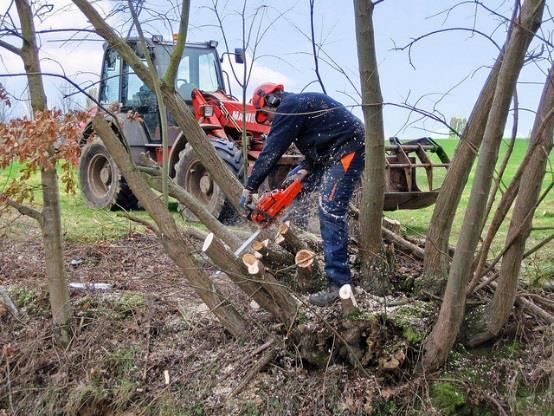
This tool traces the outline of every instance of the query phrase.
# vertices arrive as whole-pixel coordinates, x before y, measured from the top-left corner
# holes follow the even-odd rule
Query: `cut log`
[[[299,289],[305,291],[313,291],[319,289],[322,282],[320,269],[314,251],[304,249],[299,251],[298,251],[295,257],[296,273],[296,282]]]
[[[277,228],[277,234],[275,238],[275,243],[282,246],[287,250],[292,253],[296,253],[301,250],[309,250],[308,245],[302,240],[298,236],[301,234],[290,224],[290,220],[280,224]]]
[[[339,296],[341,300],[342,309],[344,317],[347,317],[357,310],[357,303],[353,293],[351,285],[345,284],[340,288],[339,292]]]
[[[252,299],[256,301],[261,307],[268,311],[276,318],[287,325],[290,325],[295,319],[297,306],[295,301],[290,295],[269,273],[265,273],[262,280],[254,281],[249,276],[249,272],[245,264],[239,261],[221,241],[215,237],[213,233],[210,233],[205,240],[202,250],[222,271],[226,272],[231,280]],[[251,256],[257,261],[254,255],[249,253],[244,256]]]
[[[425,259],[424,258],[424,250],[416,245],[408,241],[402,237],[383,227],[382,230],[384,238],[385,238],[394,243],[401,251],[406,252],[411,255],[421,260]]]
[[[289,266],[294,264],[294,258],[291,253],[278,246],[271,244],[269,238],[262,241],[255,241],[251,244],[251,248],[254,252],[254,255],[270,268],[275,271]]]
[[[396,234],[400,235],[401,231],[401,224],[399,221],[383,217],[383,221],[382,223],[384,228],[385,228]]]
[[[243,255],[242,259],[243,263],[247,268],[249,274],[252,275],[260,276],[260,280],[262,280],[265,269],[262,262],[256,258],[253,254],[248,253]]]

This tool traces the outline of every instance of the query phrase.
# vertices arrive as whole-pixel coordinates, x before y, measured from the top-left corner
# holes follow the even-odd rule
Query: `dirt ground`
[[[552,328],[541,327],[520,310],[516,310],[507,331],[498,341],[471,351],[457,346],[444,369],[435,374],[417,375],[413,370],[420,352],[419,345],[430,325],[438,307],[437,302],[428,302],[421,310],[411,309],[411,316],[396,314],[364,293],[359,295],[363,310],[378,310],[400,319],[377,322],[373,341],[381,346],[380,355],[368,359],[365,367],[356,369],[337,354],[340,342],[334,338],[325,346],[327,354],[320,366],[301,358],[294,346],[278,346],[274,359],[240,391],[235,391],[248,372],[262,357],[277,327],[268,314],[250,304],[223,276],[217,277],[227,297],[242,309],[252,323],[252,333],[248,340],[235,340],[227,334],[173,265],[153,236],[131,233],[121,240],[86,244],[70,242],[65,247],[68,282],[111,284],[111,289],[103,291],[90,289],[71,291],[71,302],[74,312],[74,337],[66,349],[53,344],[44,270],[44,257],[38,233],[31,228],[24,235],[11,236],[4,232],[0,244],[0,287],[6,289],[20,310],[18,319],[0,309],[0,415],[418,415],[483,415],[506,414],[539,415],[552,414]],[[397,259],[397,295],[408,292],[422,265],[400,254]],[[341,314],[337,305],[305,315],[306,325],[321,325],[322,318],[331,321]],[[397,365],[387,369],[386,361],[399,351],[403,354]]]

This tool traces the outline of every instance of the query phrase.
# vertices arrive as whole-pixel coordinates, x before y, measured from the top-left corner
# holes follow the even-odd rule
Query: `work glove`
[[[249,189],[244,189],[240,198],[239,203],[242,209],[246,211],[246,212],[250,211],[248,206],[252,203],[252,191],[248,190]]]
[[[306,169],[299,166],[290,171],[285,178],[282,183],[281,188],[285,188],[291,184],[296,180],[299,179],[297,180],[303,181],[305,177],[309,175],[309,171]]]

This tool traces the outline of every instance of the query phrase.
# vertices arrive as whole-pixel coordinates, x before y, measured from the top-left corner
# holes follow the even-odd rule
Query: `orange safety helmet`
[[[265,106],[276,107],[280,104],[281,99],[280,94],[274,94],[276,93],[284,91],[284,86],[281,84],[269,83],[264,83],[255,88],[251,101],[255,108],[259,110]],[[267,121],[268,117],[263,111],[257,111],[255,116],[256,122],[262,124]]]

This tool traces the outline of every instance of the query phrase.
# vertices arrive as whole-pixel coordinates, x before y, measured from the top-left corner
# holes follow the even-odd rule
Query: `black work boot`
[[[309,303],[318,306],[328,306],[334,303],[334,301],[338,299],[339,295],[339,287],[331,283],[327,289],[326,289],[310,295],[308,299]]]

